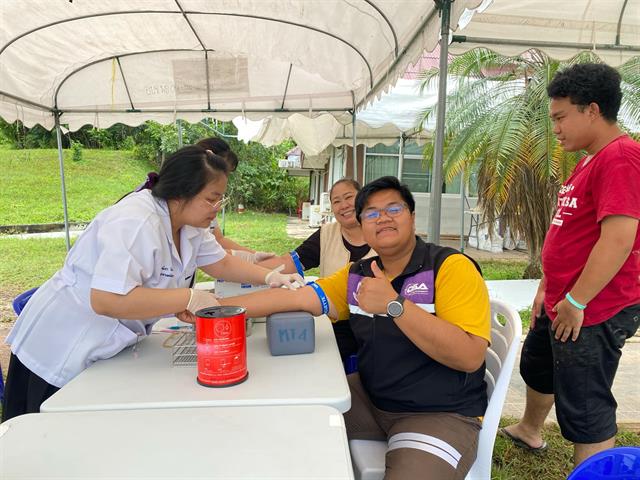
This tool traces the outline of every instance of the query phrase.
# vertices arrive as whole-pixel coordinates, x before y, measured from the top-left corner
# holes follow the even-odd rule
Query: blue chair
[[[616,447],[600,452],[588,458],[578,465],[566,480],[636,480],[640,479],[640,447]]]
[[[12,303],[14,311],[15,311],[16,315],[20,315],[21,312],[28,301],[38,288],[39,287],[35,287],[22,293],[15,298]]]
[[[347,360],[345,360],[344,364],[345,372],[347,375],[358,371],[358,358],[356,354],[352,354]]]

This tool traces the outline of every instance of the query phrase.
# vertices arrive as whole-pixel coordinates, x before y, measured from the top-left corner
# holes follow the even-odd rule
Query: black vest
[[[358,368],[361,380],[375,406],[380,409],[391,412],[452,412],[474,417],[484,415],[487,405],[486,385],[484,381],[485,365],[472,373],[458,371],[438,363],[422,351],[402,332],[393,319],[385,315],[370,315],[360,309],[354,295],[363,277],[373,277],[370,265],[375,260],[381,263],[378,257],[357,261],[350,267],[347,296],[351,314],[349,321],[358,343]],[[395,291],[433,314],[436,295],[435,282],[440,266],[449,255],[461,253],[454,249],[426,243],[416,236],[416,246],[405,271],[391,282]],[[470,258],[479,271],[479,266]]]

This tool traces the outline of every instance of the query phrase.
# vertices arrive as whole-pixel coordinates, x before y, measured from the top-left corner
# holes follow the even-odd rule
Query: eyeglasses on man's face
[[[364,222],[373,222],[378,220],[381,216],[382,212],[384,212],[390,217],[396,217],[402,214],[404,210],[408,208],[407,204],[401,203],[393,203],[381,208],[375,208],[371,207],[364,210],[361,215],[361,220]]]
[[[231,198],[226,196],[217,201],[217,202],[213,203],[205,199],[203,199],[213,210],[218,211],[225,207],[229,203],[230,199]]]

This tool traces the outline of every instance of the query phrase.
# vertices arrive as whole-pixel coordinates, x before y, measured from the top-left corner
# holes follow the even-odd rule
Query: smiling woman
[[[355,197],[362,187],[354,180],[345,178],[335,182],[329,193],[332,212],[337,222],[325,224],[293,251],[287,254],[264,261],[260,265],[272,268],[285,264],[284,272],[297,272],[301,274],[305,271],[320,266],[320,277],[329,276],[349,263],[374,256],[376,252],[368,245],[364,239],[361,226],[356,216],[355,205]],[[335,322],[333,326],[342,360],[344,361],[356,352],[356,344],[348,322]]]

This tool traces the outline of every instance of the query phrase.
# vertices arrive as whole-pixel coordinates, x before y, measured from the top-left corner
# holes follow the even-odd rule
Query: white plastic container
[[[308,220],[310,215],[311,202],[303,202],[302,205],[301,220]]]

